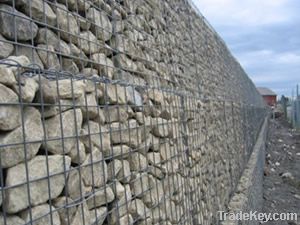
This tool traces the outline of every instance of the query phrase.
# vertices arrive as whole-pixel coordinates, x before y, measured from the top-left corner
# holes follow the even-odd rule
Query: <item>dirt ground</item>
[[[285,120],[278,118],[280,119],[270,120],[266,154],[266,161],[264,181],[264,201],[263,210],[267,213],[281,213],[289,212],[298,213],[298,217],[297,221],[275,221],[264,223],[262,224],[273,225],[300,225],[300,133],[293,130]]]

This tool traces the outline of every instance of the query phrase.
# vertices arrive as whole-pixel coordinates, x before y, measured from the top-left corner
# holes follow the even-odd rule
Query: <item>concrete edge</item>
[[[265,151],[268,126],[268,117],[266,117],[262,126],[258,137],[252,153],[245,169],[240,179],[236,190],[229,202],[228,207],[227,213],[237,213],[241,211],[248,213],[252,211],[262,212],[263,198],[263,175],[265,159]],[[220,225],[245,225],[243,224],[252,225],[258,225],[260,221],[233,221],[228,218],[226,220],[222,221]]]

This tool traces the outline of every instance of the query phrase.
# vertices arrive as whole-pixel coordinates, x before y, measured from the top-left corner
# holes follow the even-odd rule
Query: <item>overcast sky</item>
[[[193,0],[201,12],[225,41],[233,54],[238,60],[256,85],[268,87],[275,91],[280,96],[283,94],[290,96],[292,90],[300,80],[300,0]]]

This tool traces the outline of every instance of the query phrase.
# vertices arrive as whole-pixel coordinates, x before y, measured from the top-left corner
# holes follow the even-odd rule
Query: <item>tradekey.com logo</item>
[[[261,224],[271,221],[297,221],[297,213],[260,213],[256,211],[244,212],[240,211],[236,212],[228,212],[220,211],[218,212],[219,216],[219,220],[222,221],[257,221],[261,222]]]

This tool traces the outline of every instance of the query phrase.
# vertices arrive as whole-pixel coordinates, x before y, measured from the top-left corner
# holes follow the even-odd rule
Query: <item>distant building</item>
[[[270,88],[262,87],[258,87],[257,89],[258,91],[261,95],[265,101],[269,106],[274,106],[276,105],[276,101],[277,97],[276,93],[269,89]]]

